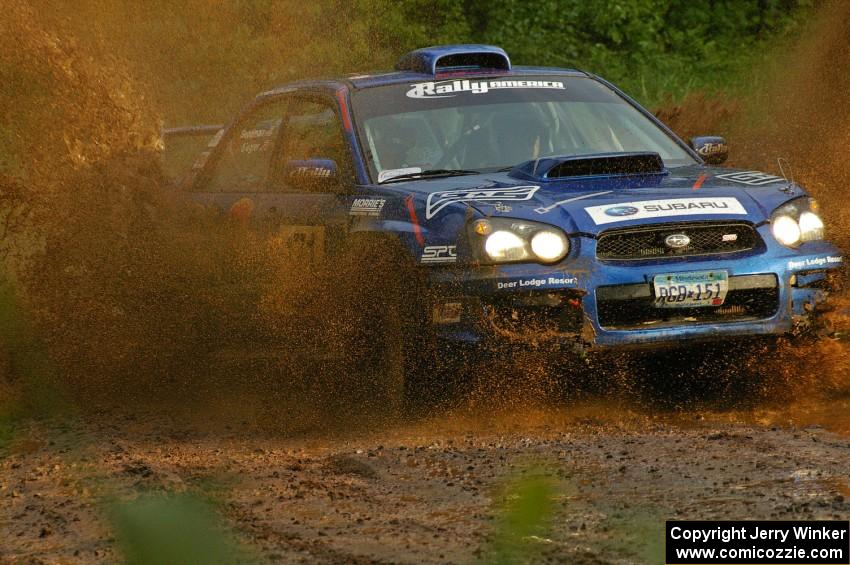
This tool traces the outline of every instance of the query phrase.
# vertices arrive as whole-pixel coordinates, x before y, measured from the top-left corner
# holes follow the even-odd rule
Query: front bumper
[[[460,269],[433,269],[430,273],[433,288],[437,288],[433,322],[438,334],[445,339],[468,342],[511,339],[538,343],[552,339],[584,347],[599,348],[670,345],[685,340],[716,340],[734,337],[781,335],[806,330],[816,323],[817,315],[828,308],[827,299],[844,267],[841,252],[829,242],[812,242],[791,250],[774,242],[765,225],[758,228],[767,246],[756,251],[723,256],[632,261],[597,261],[594,238],[581,238],[569,257],[557,266],[526,264]],[[723,308],[654,309],[652,280],[656,274],[724,269],[730,276],[730,290]]]

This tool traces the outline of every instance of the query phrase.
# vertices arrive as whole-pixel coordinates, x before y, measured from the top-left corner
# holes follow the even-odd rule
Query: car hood
[[[421,218],[425,224],[440,223],[460,213],[468,215],[470,209],[483,216],[519,218],[558,225],[569,232],[595,234],[611,228],[683,221],[716,220],[743,220],[757,224],[768,220],[773,210],[788,200],[804,194],[803,190],[781,178],[754,171],[698,166],[671,169],[663,174],[583,177],[541,182],[519,180],[501,173],[416,181],[400,183],[392,188],[414,195]]]

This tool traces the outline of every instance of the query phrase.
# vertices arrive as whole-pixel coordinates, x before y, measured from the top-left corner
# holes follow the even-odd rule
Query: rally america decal
[[[355,216],[371,216],[375,217],[379,216],[385,204],[386,200],[384,199],[358,198],[353,201],[350,210],[350,215]]]
[[[412,84],[410,90],[406,93],[406,97],[419,99],[426,98],[441,98],[452,97],[460,93],[484,94],[492,90],[507,89],[551,89],[564,90],[564,83],[559,81],[525,80],[448,80],[446,81],[428,82]]]
[[[746,211],[742,204],[734,197],[713,197],[709,198],[692,198],[653,200],[603,205],[584,208],[597,225],[641,219],[695,215],[747,215]]]
[[[431,219],[445,207],[456,202],[512,202],[530,200],[540,186],[519,186],[519,187],[464,190],[454,190],[429,193],[426,204],[426,219]]]
[[[421,263],[426,264],[449,263],[453,263],[457,262],[456,245],[435,245],[433,246],[427,246],[423,249],[423,253],[421,259]]]
[[[733,172],[716,175],[716,178],[727,180],[741,184],[753,186],[758,186],[770,184],[785,180],[784,178],[757,171],[743,171],[739,172]]]

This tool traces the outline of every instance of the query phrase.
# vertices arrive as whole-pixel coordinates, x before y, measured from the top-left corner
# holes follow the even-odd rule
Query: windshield
[[[638,151],[658,152],[668,168],[697,163],[676,141],[638,110],[609,88],[595,80],[583,77],[551,76],[504,79],[457,79],[369,88],[353,93],[353,104],[368,163],[373,177],[381,182],[400,175],[436,169],[454,169],[492,171],[514,166],[522,162],[539,157]]]

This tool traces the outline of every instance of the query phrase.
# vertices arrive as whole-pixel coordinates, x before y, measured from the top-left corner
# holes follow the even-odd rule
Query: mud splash
[[[777,159],[782,158],[789,162],[794,178],[824,203],[823,212],[829,221],[830,236],[846,248],[850,240],[850,209],[846,205],[846,186],[850,176],[850,125],[846,118],[850,111],[850,42],[850,5],[839,0],[824,3],[797,34],[778,43],[762,67],[753,69],[749,88],[737,98],[724,94],[709,96],[697,92],[680,104],[660,109],[657,113],[685,138],[699,134],[716,133],[726,136],[730,144],[730,166],[758,168],[779,174]]]
[[[284,253],[281,239],[258,237],[239,220],[188,204],[171,190],[158,165],[158,120],[120,60],[103,57],[35,13],[22,0],[8,0],[0,24],[0,116],[23,135],[0,138],[0,258],[0,491],[0,521],[11,527],[1,554],[23,559],[116,559],[119,555],[101,515],[103,496],[137,498],[140,492],[196,492],[222,501],[225,518],[269,559],[347,561],[431,555],[443,562],[480,558],[499,482],[534,460],[551,460],[566,489],[558,495],[557,530],[541,542],[551,558],[593,563],[634,555],[634,561],[656,562],[641,547],[664,518],[802,518],[839,516],[847,514],[846,443],[816,429],[819,425],[850,436],[847,393],[850,358],[843,343],[828,341],[809,346],[755,346],[704,352],[690,363],[669,355],[606,358],[567,368],[541,350],[466,369],[471,378],[452,400],[410,423],[383,419],[380,406],[357,406],[358,385],[322,354],[347,346],[352,322],[325,298],[345,287],[329,265],[308,265]],[[834,61],[847,61],[848,6],[829,4],[799,45],[789,43],[780,70],[765,74],[763,98],[700,104],[699,122],[680,108],[677,119],[729,136],[737,162],[774,171],[775,155],[791,159],[796,176],[824,201],[832,231],[846,244],[847,123],[832,115],[846,116],[848,76]],[[25,389],[16,413],[29,422],[8,422],[6,409],[13,390]],[[40,399],[48,414],[75,412],[84,417],[31,420]],[[806,88],[788,94],[788,77]]]
[[[781,157],[790,162],[793,176],[819,200],[828,226],[828,236],[846,251],[850,248],[850,209],[847,205],[847,188],[850,177],[850,116],[850,32],[850,6],[845,2],[835,1],[824,4],[798,38],[779,49],[760,82],[756,82],[753,95],[729,124],[729,135],[733,142],[734,165],[759,167],[778,172],[777,159]],[[850,393],[850,355],[846,343],[825,341],[806,347],[785,350],[773,363],[780,363],[791,376],[790,385],[800,403],[799,410],[790,409],[800,419],[805,411],[823,416],[823,423],[842,429],[848,429],[846,417],[834,419],[839,410],[832,410],[831,398]],[[840,332],[846,334],[850,325],[850,297],[845,290],[836,300],[837,308],[832,317]]]
[[[336,373],[328,365],[304,363],[306,354],[346,348],[348,322],[328,297],[340,296],[341,280],[333,265],[309,265],[300,257],[287,254],[281,238],[258,236],[239,216],[197,207],[178,194],[160,168],[159,117],[146,101],[125,62],[96,49],[98,42],[78,41],[60,19],[43,16],[24,1],[11,0],[0,23],[0,107],[12,136],[0,131],[0,308],[4,323],[0,335],[0,409],[4,409],[13,389],[22,390],[23,414],[32,408],[34,397],[62,398],[69,409],[89,411],[101,403],[127,405],[216,406],[239,403],[240,394],[268,397],[270,390],[299,408],[292,419],[323,420],[326,410],[346,411],[330,400],[347,396],[320,375]]]
[[[2,182],[4,198],[24,221],[4,240],[7,278],[17,286],[17,296],[51,362],[57,387],[72,392],[78,405],[91,405],[94,398],[148,403],[167,399],[174,405],[205,406],[204,414],[231,413],[237,418],[263,415],[286,431],[346,427],[361,418],[346,405],[352,383],[333,383],[334,365],[305,359],[333,344],[344,344],[350,326],[342,319],[329,321],[328,288],[334,288],[334,265],[309,266],[283,253],[281,239],[258,237],[236,218],[224,219],[212,211],[194,208],[172,192],[158,165],[158,119],[120,59],[95,57],[89,43],[79,43],[55,21],[40,19],[24,2],[13,2],[1,39],[3,76],[50,86],[46,91],[24,96],[20,88],[5,86],[2,108],[22,107],[16,128],[29,133],[20,140],[4,139],[4,170],[19,178]],[[687,410],[734,406],[743,397],[762,403],[782,403],[800,394],[833,395],[847,390],[850,360],[841,344],[826,342],[811,346],[745,350],[725,365],[708,358],[687,367],[670,358],[636,359],[613,358],[564,370],[558,360],[534,353],[520,355],[505,365],[466,368],[474,379],[447,409],[479,417],[545,408],[586,397],[617,399],[605,413],[615,415],[622,403],[649,412],[660,409]],[[847,115],[850,75],[837,61],[847,61],[850,10],[844,2],[825,5],[798,41],[788,43],[769,69],[756,71],[759,87],[753,97],[734,100],[694,98],[664,114],[685,133],[723,133],[731,140],[735,162],[776,172],[775,157],[790,159],[796,178],[822,199],[832,235],[844,244],[850,242],[843,186],[850,177],[850,125],[834,116]],[[12,358],[7,344],[0,366],[20,381],[27,368]],[[44,100],[63,100],[63,105],[47,105]]]
[[[696,94],[679,104],[658,110],[658,115],[684,137],[714,133],[726,136],[730,144],[730,166],[760,169],[780,175],[778,158],[790,163],[790,174],[820,201],[828,227],[828,237],[845,249],[850,248],[850,209],[847,205],[847,186],[850,179],[850,124],[846,118],[850,113],[850,42],[850,4],[833,0],[822,5],[796,36],[782,40],[761,68],[753,68],[750,88],[738,97]],[[754,359],[762,376],[763,403],[774,404],[778,414],[794,414],[793,420],[800,420],[808,410],[813,418],[831,422],[840,411],[831,409],[832,398],[850,393],[850,354],[845,343],[824,341],[806,345],[787,345],[768,355]],[[830,316],[842,334],[850,327],[850,295],[843,291],[837,298],[835,311]],[[836,428],[847,429],[847,422],[836,424]],[[794,402],[805,397],[805,403],[798,406]]]

